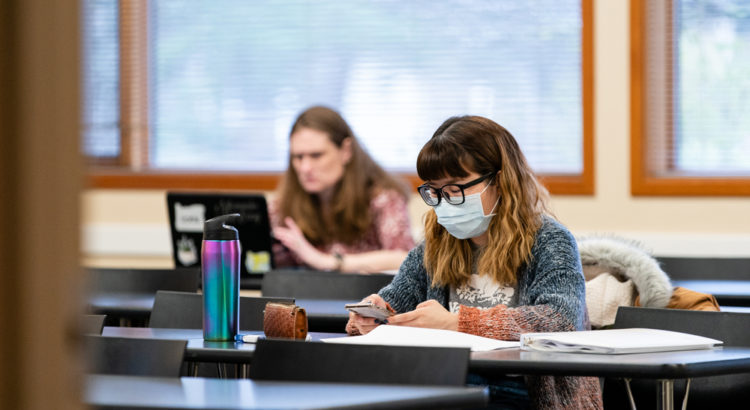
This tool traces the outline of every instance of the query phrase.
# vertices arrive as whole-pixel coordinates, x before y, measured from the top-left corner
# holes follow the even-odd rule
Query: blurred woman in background
[[[408,195],[404,184],[386,172],[363,150],[346,121],[335,110],[317,105],[299,114],[290,132],[289,166],[269,207],[274,235],[279,241],[274,247],[275,266],[306,266],[313,269],[349,272],[378,272],[398,269],[408,250],[414,246],[407,209]]]

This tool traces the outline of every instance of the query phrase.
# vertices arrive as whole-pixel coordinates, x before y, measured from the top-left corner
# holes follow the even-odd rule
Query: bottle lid
[[[236,228],[228,223],[235,223],[239,222],[241,217],[239,213],[234,213],[232,214],[228,214],[215,217],[204,222],[204,231],[203,240],[238,240],[238,232]]]

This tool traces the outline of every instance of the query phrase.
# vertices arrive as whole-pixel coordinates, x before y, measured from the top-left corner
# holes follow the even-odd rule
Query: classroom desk
[[[104,314],[130,318],[147,319],[151,312],[156,294],[150,293],[128,293],[124,292],[120,293],[114,292],[110,293],[102,293],[90,295],[88,299],[89,310],[95,314]]]
[[[89,296],[88,302],[91,313],[111,315],[135,320],[143,323],[150,316],[155,298],[155,294],[117,293],[104,293]],[[298,299],[295,304],[305,309],[308,317],[308,326],[311,331],[331,332],[340,330],[342,333],[348,320],[348,311],[344,308],[344,304],[358,302],[351,300]]]
[[[471,387],[381,385],[303,382],[286,382],[199,378],[167,378],[105,375],[88,375],[85,381],[84,401],[88,405],[98,409],[116,408],[226,409],[292,409],[305,408],[309,409],[352,408],[393,408],[482,407],[488,402],[487,388]]]
[[[207,362],[247,364],[251,362],[256,344],[239,342],[216,342],[204,341],[202,329],[171,329],[128,327],[107,327],[103,327],[102,336],[159,339],[187,340],[185,355],[185,360],[195,362]],[[332,333],[310,332],[311,340],[319,340],[323,338],[345,336],[341,333]],[[249,334],[262,335],[263,331],[241,331],[240,334]]]
[[[674,280],[673,285],[682,287],[699,292],[711,294],[715,296],[720,305],[750,307],[750,280]]]
[[[472,353],[469,368],[473,372],[490,375],[511,373],[584,376],[621,377],[657,379],[675,379],[750,372],[750,348],[731,347],[724,348],[650,353],[610,355],[521,351],[517,348]],[[251,360],[255,347],[253,343],[230,342],[207,342],[202,340],[202,329],[172,329],[108,327],[103,328],[102,336],[188,340],[186,359],[200,361],[215,361],[242,362]],[[344,334],[311,332],[312,340],[330,337],[340,337]],[[242,334],[263,334],[258,331],[243,331]],[[224,351],[217,361],[216,350]]]
[[[517,348],[484,352],[475,352],[471,354],[470,371],[489,375],[514,374],[552,375],[563,376],[588,376],[642,379],[658,379],[660,386],[659,396],[662,408],[673,409],[673,394],[674,380],[698,377],[744,373],[750,373],[750,347],[725,347],[713,349],[616,355],[537,352],[523,351]]]
[[[673,380],[698,377],[744,373],[750,373],[750,348],[726,347],[716,349],[613,355],[536,352],[522,351],[518,348],[472,353],[468,371],[488,375],[521,374],[571,376],[589,376],[660,380],[660,396],[664,403],[673,403]],[[107,336],[161,338],[187,340],[186,360],[193,361],[225,362],[245,364],[251,362],[256,345],[236,342],[204,342],[200,329],[165,329],[105,327],[102,335]],[[342,335],[312,332],[313,340]],[[241,332],[251,334],[261,332]]]
[[[339,300],[317,299],[297,299],[296,304],[305,309],[308,317],[308,324],[310,331],[317,332],[345,332],[345,328],[349,318],[349,312],[345,308],[346,304],[359,302],[359,300]]]

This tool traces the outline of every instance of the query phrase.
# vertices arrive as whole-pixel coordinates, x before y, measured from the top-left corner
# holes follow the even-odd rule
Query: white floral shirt
[[[449,298],[449,307],[451,313],[457,313],[460,305],[478,308],[485,309],[500,305],[512,306],[514,298],[515,291],[514,287],[501,285],[488,275],[472,274],[470,280],[465,284],[459,287],[451,286]]]

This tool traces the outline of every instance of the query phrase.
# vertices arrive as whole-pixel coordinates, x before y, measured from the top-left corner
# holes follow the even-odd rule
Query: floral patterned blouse
[[[372,222],[369,228],[359,240],[351,244],[336,242],[323,246],[317,246],[319,250],[326,253],[353,254],[379,250],[401,250],[408,251],[413,248],[415,244],[411,232],[411,228],[407,206],[407,200],[398,192],[394,190],[383,190],[372,198],[370,205],[370,212],[372,216]],[[305,266],[301,260],[278,241],[273,244],[274,259],[276,267]],[[281,225],[278,209],[278,201],[275,199],[269,202],[269,211],[272,227]]]

